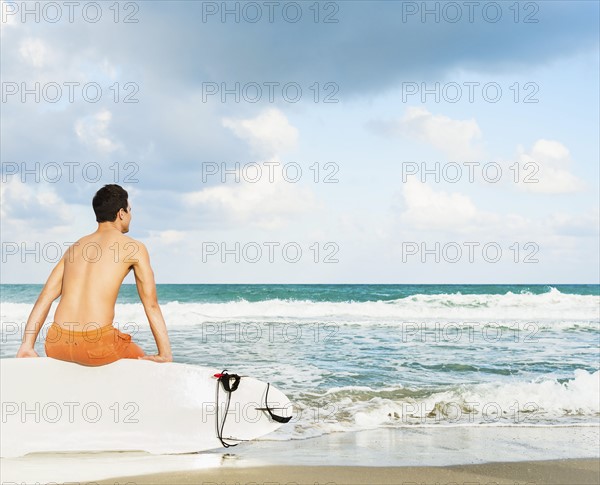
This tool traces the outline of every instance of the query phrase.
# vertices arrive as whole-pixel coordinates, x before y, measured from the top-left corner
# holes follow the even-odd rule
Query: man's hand
[[[171,355],[167,356],[162,356],[159,354],[155,355],[147,355],[140,357],[137,358],[139,359],[146,360],[150,360],[156,362],[163,363],[168,362],[172,362],[173,360],[172,356]]]
[[[39,356],[33,348],[28,346],[22,345],[21,346],[18,351],[16,357],[19,358],[39,357]]]

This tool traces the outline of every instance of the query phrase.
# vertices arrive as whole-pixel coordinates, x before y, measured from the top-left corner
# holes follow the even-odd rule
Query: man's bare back
[[[131,209],[126,200],[126,193],[119,185],[106,186],[97,193],[93,203],[101,192],[115,191],[121,198],[120,203],[110,199],[104,205],[94,206],[100,224],[95,232],[81,238],[69,248],[53,270],[32,311],[27,323],[22,345],[16,357],[38,357],[33,347],[38,333],[46,318],[52,302],[61,295],[54,317],[54,325],[66,331],[86,331],[91,328],[112,326],[114,319],[114,308],[120,287],[126,275],[133,269],[138,292],[158,348],[158,354],[139,357],[164,363],[173,360],[165,322],[157,300],[155,280],[147,249],[142,243],[126,236],[131,219]],[[117,206],[123,206],[115,212]]]
[[[141,250],[142,244],[116,230],[108,229],[93,233],[82,238],[71,246],[66,254],[62,284],[62,295],[54,317],[54,322],[64,328],[77,330],[92,323],[102,326],[112,324],[114,320],[114,309],[120,286],[126,276],[132,268],[137,275],[148,271],[138,258],[144,258],[145,247]],[[144,279],[140,276],[138,286],[144,286]]]

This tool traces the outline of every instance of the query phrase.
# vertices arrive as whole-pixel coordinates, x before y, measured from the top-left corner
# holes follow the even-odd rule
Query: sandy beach
[[[124,477],[96,482],[100,484],[133,483],[137,485],[236,484],[289,484],[306,485],[325,484],[348,485],[371,484],[393,485],[457,484],[484,484],[513,485],[517,484],[540,485],[583,485],[600,483],[600,460],[595,459],[561,460],[512,462],[440,467],[360,467],[320,466],[277,466],[236,469],[214,469],[205,471],[179,472]]]
[[[499,484],[514,485],[569,484],[600,484],[600,458],[597,451],[600,434],[598,427],[477,427],[444,427],[446,428],[379,429],[354,433],[336,433],[307,440],[278,441],[274,440],[253,441],[227,450],[222,449],[198,453],[155,455],[143,452],[59,453],[35,453],[21,457],[0,459],[0,477],[3,484],[81,483],[124,484],[257,484],[406,484]]]

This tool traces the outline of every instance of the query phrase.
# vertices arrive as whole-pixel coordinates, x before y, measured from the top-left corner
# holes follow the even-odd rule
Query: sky
[[[43,283],[68,245],[97,229],[90,199],[105,184],[118,183],[128,191],[133,214],[129,235],[147,244],[157,283],[599,283],[599,241],[599,3],[594,1],[482,2],[323,1],[271,2],[139,1],[131,2],[1,2],[1,236],[2,248],[1,283]]]

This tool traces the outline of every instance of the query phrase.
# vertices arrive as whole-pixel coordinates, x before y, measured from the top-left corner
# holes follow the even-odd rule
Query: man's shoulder
[[[122,238],[122,242],[121,246],[124,250],[129,256],[128,258],[136,262],[141,261],[147,261],[149,257],[148,251],[144,243],[129,236],[123,235]]]
[[[125,245],[133,246],[138,249],[143,251],[147,251],[147,250],[146,246],[142,242],[131,237],[130,236],[122,235],[122,240]]]

